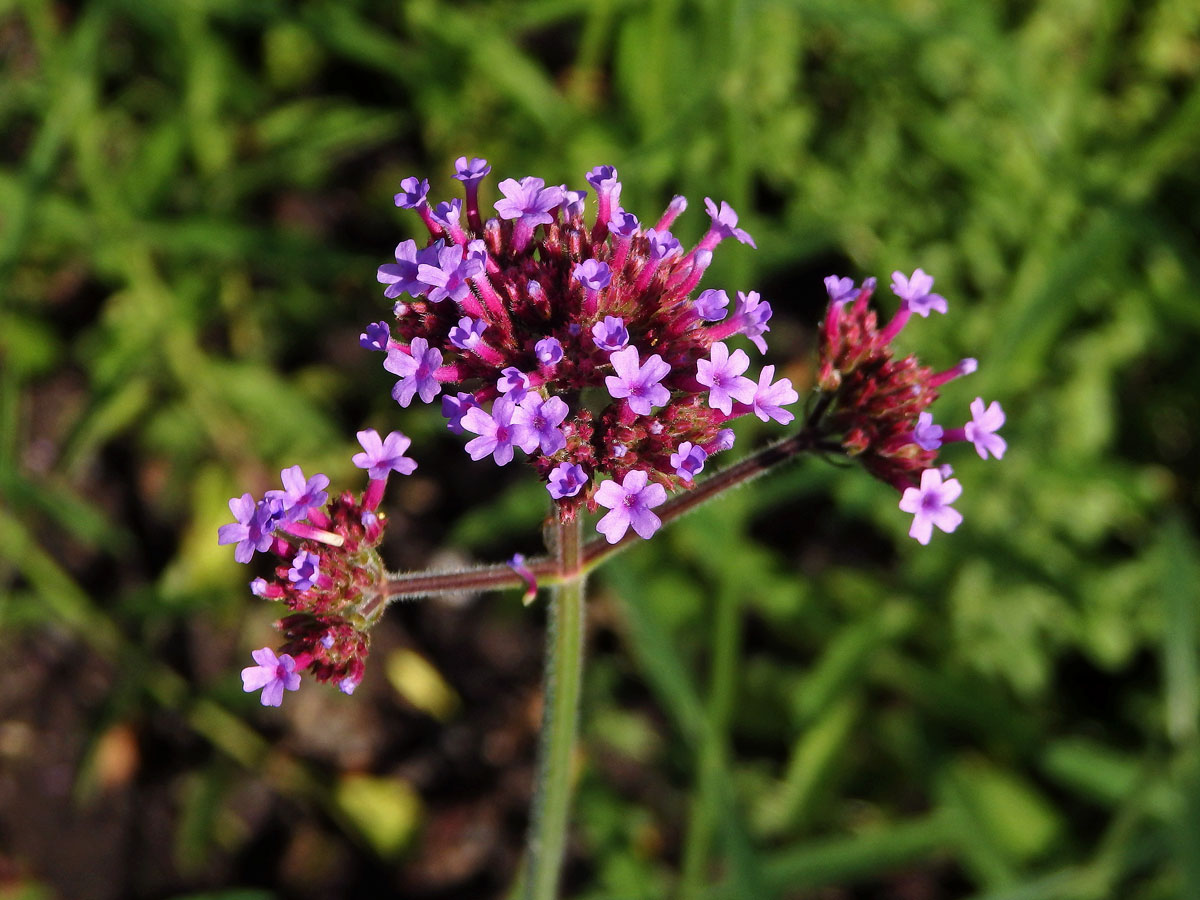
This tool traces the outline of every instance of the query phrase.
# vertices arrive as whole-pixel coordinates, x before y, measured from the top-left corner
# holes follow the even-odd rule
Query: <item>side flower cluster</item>
[[[253,652],[254,665],[241,672],[245,691],[261,690],[262,705],[279,706],[285,690],[297,690],[302,670],[306,670],[319,682],[334,682],[344,693],[351,694],[362,679],[369,646],[369,630],[384,608],[382,589],[386,572],[377,551],[386,526],[386,516],[378,510],[390,472],[408,475],[417,467],[415,461],[404,455],[411,441],[397,431],[382,439],[373,429],[357,433],[363,451],[352,458],[355,465],[368,471],[368,486],[360,497],[348,491],[331,501],[326,490],[330,479],[321,473],[306,479],[299,465],[281,471],[282,490],[269,490],[260,501],[247,493],[228,502],[236,521],[219,528],[218,543],[235,545],[236,561],[248,564],[256,553],[269,553],[278,559],[271,578],[256,577],[249,585],[256,596],[284,604],[290,612],[276,624],[286,641],[278,651],[265,647]]]
[[[949,465],[937,465],[939,451],[945,443],[971,442],[981,458],[1002,458],[1008,445],[997,433],[1006,418],[998,401],[986,406],[981,397],[970,404],[971,420],[959,427],[947,428],[935,423],[930,408],[944,383],[976,371],[977,361],[968,357],[947,371],[936,372],[922,365],[915,356],[896,357],[891,343],[915,313],[925,318],[932,312],[947,313],[947,300],[932,291],[933,279],[919,268],[910,276],[893,272],[891,289],[902,301],[896,315],[881,329],[869,302],[876,284],[873,278],[856,287],[852,279],[830,276],[824,281],[830,301],[821,329],[819,380],[822,431],[834,436],[848,455],[859,460],[868,471],[901,491],[900,509],[915,516],[909,534],[924,545],[930,541],[934,527],[952,533],[963,519],[951,505],[963,491]]]
[[[651,510],[665,501],[667,491],[689,488],[710,455],[733,446],[730,420],[746,414],[787,425],[795,417],[786,408],[799,399],[788,378],[774,380],[774,366],[764,366],[757,379],[746,376],[751,357],[728,343],[740,335],[764,354],[772,309],[758,294],[709,289],[694,295],[719,243],[728,238],[754,246],[729,204],[704,201],[712,223],[697,245],[686,250],[669,230],[688,204],[677,196],[651,227],[620,206],[622,186],[612,166],[598,166],[585,177],[595,196],[594,215],[586,215],[586,191],[547,185],[537,177],[501,180],[494,216],[484,221],[477,190],[491,168],[483,159],[458,159],[455,178],[464,184],[465,199],[429,205],[427,180],[405,178],[394,202],[419,214],[431,237],[424,248],[410,239],[396,246],[395,262],[379,266],[377,276],[394,305],[394,323],[373,322],[360,337],[363,347],[385,353],[384,368],[398,377],[392,396],[402,406],[439,401],[451,432],[472,434],[465,447],[471,458],[506,466],[521,450],[542,477],[561,521],[572,521],[581,507],[610,509],[597,526],[611,543],[620,540],[631,526],[642,538],[651,536],[661,523]]]

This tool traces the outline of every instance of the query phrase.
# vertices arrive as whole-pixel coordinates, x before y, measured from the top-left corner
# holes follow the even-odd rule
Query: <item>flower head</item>
[[[753,244],[731,206],[707,201],[711,225],[697,244],[686,250],[670,230],[688,203],[676,196],[658,219],[641,217],[621,206],[622,185],[613,166],[597,166],[585,176],[595,204],[584,204],[588,192],[531,177],[501,180],[495,218],[483,223],[478,214],[478,188],[488,166],[464,156],[455,163],[455,177],[464,184],[465,201],[436,204],[432,211],[420,185],[408,185],[430,236],[425,249],[406,244],[379,274],[390,297],[411,293],[413,300],[398,308],[385,345],[380,329],[372,345],[388,347],[388,370],[401,377],[392,393],[403,406],[418,396],[427,403],[447,389],[441,405],[451,431],[471,433],[466,447],[472,458],[506,464],[521,448],[549,487],[562,522],[595,507],[596,492],[607,476],[619,486],[631,472],[642,471],[663,488],[684,489],[689,485],[668,460],[686,443],[708,455],[729,444],[726,419],[751,414],[775,421],[789,421],[790,383],[754,385],[744,350],[726,350],[724,342],[741,333],[763,351],[772,307],[753,293],[711,289],[698,296],[717,247],[726,237]],[[715,383],[706,386],[697,378],[702,362]]]

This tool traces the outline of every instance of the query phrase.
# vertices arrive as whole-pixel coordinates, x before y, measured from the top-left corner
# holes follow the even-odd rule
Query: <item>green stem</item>
[[[709,726],[705,733],[696,761],[696,785],[684,848],[679,898],[686,900],[700,897],[703,889],[710,883],[706,866],[713,832],[719,816],[721,780],[727,770],[724,764],[728,752],[727,734],[735,696],[738,654],[741,641],[740,597],[734,585],[727,583],[717,592],[712,637],[712,661],[708,710]]]
[[[538,776],[532,803],[525,878],[525,900],[555,900],[566,846],[572,783],[572,767],[578,723],[584,636],[584,586],[586,575],[583,566],[582,520],[578,518],[572,524],[558,524],[556,554],[560,583],[552,588],[547,634],[544,680],[544,702],[538,765]]]

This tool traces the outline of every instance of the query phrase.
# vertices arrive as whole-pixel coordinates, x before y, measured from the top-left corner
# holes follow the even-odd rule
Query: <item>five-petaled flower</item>
[[[962,521],[962,515],[950,506],[962,493],[961,483],[953,477],[944,481],[941,472],[935,468],[923,470],[920,487],[910,487],[905,490],[899,503],[899,508],[903,511],[914,515],[914,520],[908,534],[923,545],[929,544],[934,526],[947,533],[953,532]]]
[[[662,485],[648,482],[648,475],[645,471],[634,470],[627,473],[620,485],[614,480],[607,481],[600,485],[595,494],[596,503],[611,510],[597,523],[597,530],[611,543],[617,543],[631,526],[641,538],[649,539],[661,525],[661,520],[650,510],[666,501],[666,491]]]
[[[299,688],[301,677],[296,670],[296,660],[290,655],[285,653],[278,656],[268,646],[254,651],[252,656],[257,665],[242,669],[243,688],[247,693],[262,689],[261,700],[262,706],[279,707],[285,690],[294,691]]]
[[[609,395],[615,399],[625,399],[629,408],[640,415],[649,415],[653,408],[665,405],[671,396],[669,390],[659,382],[671,372],[671,367],[657,354],[652,354],[644,363],[640,362],[637,348],[632,346],[610,353],[609,361],[617,374],[606,377],[605,382]]]

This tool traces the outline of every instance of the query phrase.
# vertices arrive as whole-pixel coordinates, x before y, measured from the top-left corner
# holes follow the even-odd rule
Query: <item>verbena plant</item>
[[[751,379],[751,357],[726,343],[742,337],[764,354],[772,307],[754,291],[699,290],[716,248],[727,238],[754,247],[730,205],[704,199],[711,225],[695,247],[686,250],[669,230],[688,204],[677,195],[651,227],[620,206],[622,187],[614,168],[600,165],[586,176],[596,200],[590,212],[587,191],[547,185],[537,177],[501,181],[495,217],[484,220],[477,189],[491,167],[482,159],[461,157],[455,167],[466,197],[430,206],[428,180],[405,178],[394,202],[419,214],[431,236],[425,248],[407,239],[376,275],[394,304],[394,320],[371,323],[359,339],[365,349],[386,354],[382,367],[399,378],[391,393],[400,406],[439,401],[452,433],[474,435],[464,446],[472,460],[507,465],[520,449],[547,487],[546,556],[450,572],[391,573],[377,551],[388,522],[381,505],[390,474],[409,475],[417,467],[406,435],[363,430],[354,464],[368,471],[367,489],[330,498],[326,475],[305,476],[298,465],[282,470],[282,489],[229,501],[236,522],[222,526],[218,538],[245,564],[261,551],[279,558],[273,577],[252,580],[254,595],[284,604],[282,647],[258,649],[242,675],[245,691],[261,690],[261,703],[273,707],[308,674],[351,695],[362,679],[373,627],[392,600],[460,591],[525,586],[527,602],[546,587],[549,605],[540,760],[527,851],[525,895],[550,899],[557,890],[568,822],[571,767],[582,677],[585,582],[590,570],[704,502],[805,453],[852,459],[900,492],[899,509],[914,516],[909,535],[927,545],[935,528],[952,533],[963,519],[952,506],[962,487],[939,457],[943,444],[969,441],[983,459],[1004,456],[1002,407],[977,397],[963,426],[936,425],[930,409],[944,383],[976,370],[971,358],[939,372],[893,350],[892,342],[914,314],[947,313],[948,305],[923,270],[891,275],[899,310],[883,325],[869,304],[876,281],[829,276],[816,383],[791,434],[709,475],[710,457],[734,448],[733,419],[748,415],[791,428],[800,396],[769,364]],[[593,539],[585,539],[585,521],[603,508]]]

